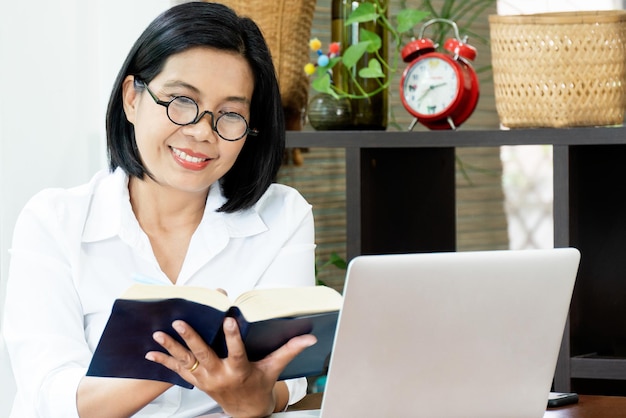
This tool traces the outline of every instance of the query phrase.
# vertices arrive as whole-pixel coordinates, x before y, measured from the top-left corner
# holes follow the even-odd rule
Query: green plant
[[[334,252],[330,254],[329,260],[328,260],[321,266],[322,268],[331,265],[344,270],[347,268],[347,262],[340,256],[335,252]]]
[[[343,270],[347,270],[347,261],[335,252],[330,254],[330,255],[328,260],[318,267],[317,263],[315,269],[316,281],[318,285],[327,285],[323,281],[318,278],[318,274],[320,270],[328,266],[334,266],[339,269]]]
[[[386,18],[389,1],[383,3],[379,0],[369,3],[361,3],[349,16],[344,25],[374,21],[386,29],[391,39],[390,58],[381,56],[382,40],[376,33],[360,28],[359,33],[359,42],[348,47],[337,55],[331,54],[328,60],[324,60],[324,65],[313,66],[310,63],[305,71],[313,76],[312,87],[316,91],[329,94],[336,98],[362,99],[373,96],[390,86],[392,75],[399,69],[401,51],[404,45],[416,36],[416,25],[428,17],[451,20],[456,22],[462,35],[470,36],[487,45],[488,40],[471,31],[471,26],[486,9],[494,4],[496,0],[471,0],[467,1],[447,0],[438,1],[424,0],[418,9],[407,8],[405,0],[401,2],[401,9],[394,18]],[[375,56],[369,60],[367,67],[359,69],[358,76],[365,79],[376,79],[380,86],[376,89],[368,92],[363,89],[353,71],[347,71],[359,91],[356,94],[341,90],[332,83],[332,69],[340,64],[351,70],[355,69],[359,61],[366,52]],[[449,29],[449,25],[435,25],[435,32],[431,39],[437,44],[442,44]],[[486,67],[476,70],[480,72],[490,69]]]
[[[362,99],[373,96],[389,86],[391,77],[386,76],[385,69],[392,74],[398,69],[400,51],[402,47],[402,33],[412,30],[415,25],[427,17],[429,13],[421,10],[404,9],[397,14],[395,26],[386,16],[387,12],[386,7],[378,0],[373,3],[362,3],[351,13],[344,25],[374,21],[385,28],[393,40],[395,47],[390,64],[380,53],[383,41],[379,35],[361,27],[359,31],[359,42],[351,45],[338,55],[330,58],[325,65],[318,65],[314,72],[315,77],[311,85],[316,91],[329,94],[336,98]],[[352,71],[348,71],[359,91],[357,94],[346,92],[334,85],[332,81],[332,69],[340,63],[348,69],[353,70],[366,52],[375,56],[370,59],[366,68],[359,69],[358,76],[364,78],[378,80],[379,85],[377,89],[367,92],[362,88]],[[308,73],[312,73],[309,69]]]

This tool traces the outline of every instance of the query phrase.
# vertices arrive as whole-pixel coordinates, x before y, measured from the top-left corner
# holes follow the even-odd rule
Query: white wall
[[[8,261],[8,251],[15,219],[28,198],[44,187],[68,187],[86,182],[99,168],[107,166],[104,133],[104,116],[109,93],[115,76],[134,40],[154,17],[169,6],[169,0],[30,0],[2,0],[0,7],[0,284],[0,322],[2,318]],[[7,363],[0,360],[0,417],[7,416],[13,393],[9,382],[10,372]]]

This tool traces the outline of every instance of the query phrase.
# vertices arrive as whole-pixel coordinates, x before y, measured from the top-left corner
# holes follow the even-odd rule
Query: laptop
[[[340,314],[321,410],[287,412],[273,415],[278,418],[393,417],[439,417],[524,418],[543,417],[547,404],[581,254],[573,248],[543,250],[515,250],[358,256],[349,263],[344,291],[344,305]]]

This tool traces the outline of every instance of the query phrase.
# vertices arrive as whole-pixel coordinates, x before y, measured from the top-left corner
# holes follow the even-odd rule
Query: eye
[[[171,102],[171,105],[183,110],[196,110],[197,106],[196,102],[192,99],[188,97],[184,96],[175,96]]]
[[[223,123],[232,123],[234,124],[243,122],[245,120],[242,115],[239,114],[234,112],[225,112],[220,115],[220,122]]]
[[[196,105],[196,102],[192,99],[186,96],[174,96],[171,98],[177,102],[177,104],[189,106],[189,105],[194,106]]]

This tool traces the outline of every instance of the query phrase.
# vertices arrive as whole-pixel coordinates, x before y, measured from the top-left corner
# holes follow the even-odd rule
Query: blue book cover
[[[151,338],[154,331],[164,331],[184,345],[183,341],[171,326],[174,320],[183,320],[196,330],[221,358],[228,356],[222,325],[225,317],[230,316],[237,320],[249,361],[259,361],[284,344],[292,337],[310,333],[317,337],[317,343],[301,352],[283,371],[278,380],[325,374],[327,368],[342,300],[338,292],[331,289],[312,291],[317,294],[307,298],[308,289],[316,289],[321,286],[307,288],[295,288],[294,299],[286,301],[286,305],[296,305],[300,308],[286,316],[278,303],[272,303],[270,298],[266,302],[276,308],[276,316],[259,320],[246,320],[244,302],[241,306],[217,307],[180,297],[142,300],[121,298],[116,300],[87,372],[88,376],[135,378],[163,381],[187,388],[194,387],[176,373],[159,364],[145,359],[147,351],[167,351]],[[283,299],[288,298],[290,289],[277,289]],[[316,301],[323,292],[326,302],[316,307]],[[313,313],[306,313],[308,303]],[[268,289],[260,291],[266,293],[274,290]],[[250,318],[259,316],[251,313]]]

